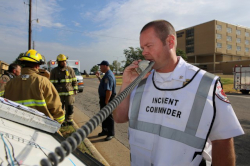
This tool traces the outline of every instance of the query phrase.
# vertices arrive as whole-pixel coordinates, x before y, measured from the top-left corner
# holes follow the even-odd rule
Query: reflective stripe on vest
[[[3,96],[5,91],[1,91],[0,93],[0,97],[2,97]]]
[[[58,92],[59,96],[64,96],[73,95],[74,93],[74,91],[70,91],[68,92]]]
[[[23,105],[28,106],[46,106],[46,104],[45,100],[38,100],[31,99],[27,100],[23,100],[15,101],[16,102]]]
[[[131,114],[131,116],[129,120],[129,127],[133,129],[150,133],[169,139],[177,141],[198,149],[203,149],[206,140],[195,136],[203,111],[206,102],[210,87],[213,81],[214,77],[215,76],[211,74],[206,72],[202,77],[199,86],[195,95],[194,103],[193,104],[185,130],[186,131],[182,131],[174,129],[157,124],[150,123],[148,122],[138,121],[139,110],[143,93],[147,79],[142,80],[138,86],[132,103]]]
[[[78,90],[78,86],[74,86],[74,88],[73,86],[74,90]]]
[[[54,119],[56,119],[56,121],[60,122],[59,123],[64,121],[65,119],[65,115],[62,116]]]
[[[74,77],[73,79],[65,79],[61,79],[60,82],[57,80],[50,80],[51,83],[63,83],[67,82],[68,83],[72,82],[72,80],[74,81]]]

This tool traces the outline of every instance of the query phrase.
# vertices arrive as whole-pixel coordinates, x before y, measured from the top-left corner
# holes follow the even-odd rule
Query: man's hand
[[[140,66],[138,65],[141,60],[135,60],[137,61],[133,61],[133,63],[125,68],[124,72],[123,73],[123,84],[128,85],[134,81],[139,75],[136,71],[136,67],[137,68]],[[149,74],[148,72],[144,78],[146,78],[150,75],[150,71]]]
[[[137,61],[133,61],[130,65],[126,67],[123,73],[123,79],[122,77],[123,81],[122,80],[123,84],[127,84],[127,85],[134,81],[138,76],[139,75],[136,71],[136,70],[134,69],[139,67],[138,65],[141,60]]]
[[[95,75],[96,75],[96,76],[99,80],[100,81],[101,80],[100,75],[101,74],[97,71]]]
[[[100,77],[100,73],[97,71],[95,75],[96,75],[97,78]]]
[[[77,93],[77,91],[74,91],[74,95],[78,94]]]

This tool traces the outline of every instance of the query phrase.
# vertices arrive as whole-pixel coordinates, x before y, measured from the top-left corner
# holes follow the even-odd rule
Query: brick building
[[[178,48],[186,52],[186,54],[188,57],[188,62],[193,64],[197,66],[210,72],[214,72],[226,74],[232,74],[232,68],[236,65],[250,65],[250,28],[245,27],[214,20],[208,22],[204,23],[188,28],[177,31],[177,48]]]

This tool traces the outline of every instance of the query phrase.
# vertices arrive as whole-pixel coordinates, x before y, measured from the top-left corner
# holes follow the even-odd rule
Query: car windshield
[[[75,73],[75,75],[81,75],[81,74],[77,68],[73,68]]]

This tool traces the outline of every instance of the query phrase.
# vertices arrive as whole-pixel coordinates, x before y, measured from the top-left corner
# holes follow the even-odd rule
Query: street
[[[237,160],[237,166],[245,166],[249,165],[250,161],[250,158],[247,156],[250,156],[250,115],[249,110],[250,104],[250,95],[246,95],[238,94],[234,93],[236,94],[228,94],[228,97],[242,126],[245,132],[245,135],[238,137],[235,138],[235,148]],[[86,78],[88,79],[84,79],[84,83],[85,87],[84,88],[83,93],[81,93],[77,94],[76,99],[75,106],[84,112],[87,116],[92,117],[101,109],[99,109],[99,105],[98,88],[99,82],[97,78]],[[128,127],[128,123],[123,123],[125,124],[115,124],[115,136],[117,140],[118,140],[128,148],[129,148],[127,131]],[[119,92],[120,86],[117,86],[117,93]]]
[[[250,95],[234,94],[227,94],[228,97],[241,124],[245,133],[245,135],[237,137],[234,139],[235,143],[235,148],[237,160],[237,165],[241,166],[245,166],[249,165],[250,161],[250,158],[247,156],[250,156],[250,112]]]

